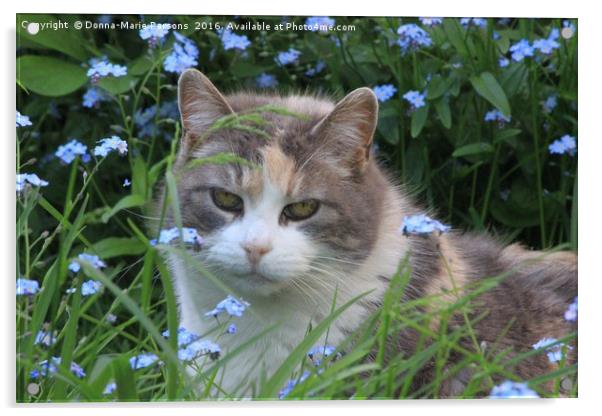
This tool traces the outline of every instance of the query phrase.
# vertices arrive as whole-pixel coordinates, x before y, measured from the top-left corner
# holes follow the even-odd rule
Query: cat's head
[[[267,295],[287,287],[295,287],[302,291],[309,288],[333,288],[344,283],[346,274],[360,266],[370,254],[376,239],[381,216],[384,187],[390,186],[372,159],[371,146],[377,120],[378,104],[374,93],[368,88],[357,89],[337,103],[310,96],[284,96],[249,93],[222,95],[206,76],[195,70],[187,70],[179,80],[179,104],[184,132],[176,166],[180,207],[184,226],[196,228],[206,241],[198,256],[230,287],[240,292]],[[243,122],[244,127],[215,128],[217,120],[236,120],[223,117],[250,114],[268,105],[294,114],[277,111],[261,112],[263,123]],[[222,154],[233,154],[249,163],[199,163],[193,161]]]

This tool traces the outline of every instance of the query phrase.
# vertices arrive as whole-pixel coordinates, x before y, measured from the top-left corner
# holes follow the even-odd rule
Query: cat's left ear
[[[370,151],[378,117],[378,102],[374,93],[371,89],[363,87],[353,91],[343,98],[328,115],[313,128],[312,134],[319,137],[319,141],[324,143],[328,152],[344,162],[347,167],[356,173],[363,173],[370,156]]]
[[[194,141],[200,137],[216,120],[222,117],[233,113],[232,109],[224,97],[207,77],[202,73],[195,69],[188,69],[181,74],[178,83],[178,101],[184,132],[183,137],[189,141]]]

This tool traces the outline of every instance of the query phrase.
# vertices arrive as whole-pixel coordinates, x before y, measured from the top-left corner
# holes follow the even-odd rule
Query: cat
[[[282,95],[245,92],[223,95],[204,74],[192,68],[179,77],[178,96],[183,132],[180,147],[174,166],[182,225],[197,229],[204,239],[202,249],[190,254],[221,280],[216,283],[174,252],[168,255],[180,312],[180,326],[203,335],[216,325],[214,318],[205,314],[227,295],[226,287],[250,304],[249,310],[237,320],[238,334],[219,338],[223,352],[230,351],[275,323],[277,328],[225,364],[225,371],[216,378],[222,389],[241,397],[252,394],[262,376],[270,376],[303,339],[310,323],[314,325],[330,314],[335,291],[338,306],[362,293],[370,292],[344,312],[328,331],[328,344],[336,345],[355,329],[382,303],[383,296],[403,259],[408,255],[412,273],[406,292],[406,299],[450,293],[482,278],[510,273],[499,285],[481,295],[476,315],[488,311],[475,325],[476,336],[481,343],[526,352],[542,337],[562,338],[577,328],[563,319],[564,312],[577,294],[577,255],[571,252],[544,253],[528,250],[517,244],[502,246],[492,236],[454,231],[416,236],[399,231],[405,216],[425,213],[376,161],[371,148],[378,117],[378,101],[370,88],[358,88],[336,103],[327,98],[308,95]],[[214,123],[228,116],[247,113],[267,105],[283,108],[294,115],[266,111],[262,113],[267,123],[261,126],[267,135],[235,128],[213,129]],[[525,380],[555,368],[542,353],[522,361],[513,371]],[[471,375],[464,372],[445,381],[440,394],[448,398],[460,394]],[[190,166],[188,162],[223,153],[232,153],[250,163],[209,163]],[[415,347],[416,336],[408,333],[398,347],[410,354]],[[428,364],[416,380],[429,380]],[[175,225],[173,213],[167,212],[167,224]],[[577,357],[575,348],[568,353],[571,363]]]

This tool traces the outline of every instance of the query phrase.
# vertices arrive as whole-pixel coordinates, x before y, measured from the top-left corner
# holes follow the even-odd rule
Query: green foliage
[[[163,61],[173,46],[171,39],[150,49],[135,31],[44,30],[33,36],[21,27],[21,20],[58,22],[59,16],[18,15],[17,109],[31,118],[34,126],[17,129],[17,164],[19,172],[34,172],[51,183],[47,188],[29,188],[17,197],[17,276],[37,280],[44,289],[34,297],[17,298],[17,400],[22,402],[132,400],[194,400],[215,398],[218,390],[217,371],[256,339],[271,336],[269,327],[235,351],[198,369],[199,392],[176,356],[175,338],[165,339],[160,334],[165,328],[176,334],[177,308],[168,270],[149,240],[158,236],[147,229],[162,224],[167,205],[180,213],[173,167],[180,135],[179,116],[156,111],[143,123],[137,122],[146,109],[175,103],[177,75],[164,70]],[[174,16],[172,21],[190,26],[181,32],[200,47],[199,68],[224,91],[256,88],[256,77],[264,72],[276,75],[283,93],[307,89],[339,97],[357,87],[393,84],[398,93],[381,104],[375,141],[379,160],[443,220],[460,229],[484,229],[538,248],[568,243],[577,249],[577,157],[548,154],[549,143],[567,133],[577,137],[577,37],[559,38],[560,48],[548,57],[526,59],[501,69],[497,59],[519,40],[546,37],[551,29],[563,26],[559,19],[513,19],[505,26],[490,18],[485,28],[463,27],[456,18],[445,18],[442,25],[427,28],[434,45],[402,54],[396,43],[398,26],[417,19],[336,17],[337,23],[355,25],[355,30],[325,34],[317,32],[249,32],[250,47],[244,52],[225,50],[215,31],[194,31],[194,19],[209,24],[237,19],[219,16]],[[347,354],[325,362],[322,373],[311,367],[309,377],[292,390],[287,398],[374,398],[439,397],[450,354],[460,355],[462,363],[450,369],[452,375],[469,366],[477,372],[463,396],[489,393],[494,375],[517,379],[500,365],[508,357],[460,347],[459,338],[472,336],[470,322],[447,332],[434,333],[429,322],[437,318],[443,328],[454,313],[468,313],[473,293],[494,288],[501,278],[486,279],[468,295],[427,314],[420,308],[434,299],[418,299],[403,305],[397,302],[407,285],[408,271],[402,266],[378,312],[338,347]],[[99,139],[116,135],[128,142],[129,154],[64,165],[53,155],[59,146],[76,137],[91,150]],[[305,352],[347,305],[327,316],[260,389],[257,398],[274,397],[287,379],[299,376]],[[263,137],[266,111],[292,117],[304,116],[267,105],[252,113],[223,118],[213,128],[235,128]],[[63,363],[76,361],[88,374],[80,380],[62,363],[55,377],[41,380],[39,394],[29,395],[30,374],[38,362],[58,355]],[[410,357],[384,350],[386,339],[409,329],[419,332],[424,348]],[[102,57],[128,68],[128,76],[103,79],[93,86],[86,76],[90,59]],[[85,266],[76,276],[67,269],[70,261],[83,251],[100,256],[110,266],[101,271]],[[143,351],[155,352],[165,364],[158,368],[132,371],[127,359]],[[429,362],[435,362],[438,377],[420,391],[410,392],[414,376]],[[561,365],[557,372],[529,381],[542,394],[541,383],[568,375],[575,380],[576,367]],[[302,53],[298,63],[281,68],[273,59],[277,53],[293,47]],[[196,161],[190,167],[205,164],[250,163],[230,153]],[[82,107],[82,95],[92,86],[107,94],[94,108]],[[426,92],[426,105],[413,111],[402,97],[409,90]],[[168,252],[182,254],[191,267],[219,284],[220,280],[178,247],[168,247]],[[103,282],[103,292],[84,298],[78,292],[85,278]],[[41,328],[57,335],[57,343],[49,348],[33,343]],[[165,184],[165,205],[159,218],[151,208],[161,181]],[[484,121],[485,114],[495,108],[513,119],[504,125]],[[559,98],[556,110],[545,112],[540,104],[553,94]],[[281,17],[246,17],[237,20],[280,22]],[[115,395],[103,395],[106,384],[113,379],[118,386]],[[327,67],[313,76],[306,74],[321,59]],[[60,16],[61,21],[87,20],[80,16]],[[136,22],[137,16],[120,16],[121,21]],[[125,179],[131,180],[131,187],[122,186]],[[365,359],[375,353],[373,363]]]

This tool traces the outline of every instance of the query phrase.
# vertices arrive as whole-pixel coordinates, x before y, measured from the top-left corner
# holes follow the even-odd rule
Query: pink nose
[[[262,257],[263,256],[272,250],[271,245],[247,244],[243,244],[242,247],[245,251],[248,259],[251,264],[254,265],[258,264]]]

